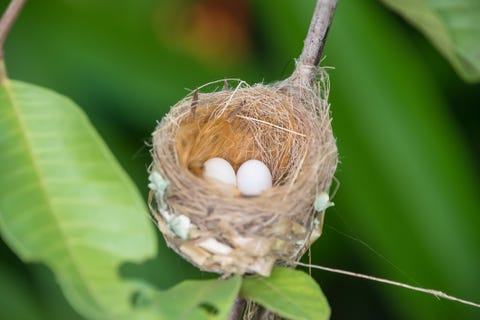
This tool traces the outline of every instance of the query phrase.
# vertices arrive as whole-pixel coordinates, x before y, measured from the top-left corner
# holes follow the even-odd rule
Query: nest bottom
[[[302,255],[321,234],[324,213],[319,213],[314,220],[312,228],[306,228],[297,223],[286,218],[279,218],[275,223],[271,223],[269,227],[263,228],[261,233],[242,235],[231,226],[227,220],[219,222],[217,232],[203,231],[184,215],[180,215],[168,220],[160,213],[161,209],[153,207],[152,200],[154,196],[153,190],[150,194],[150,208],[156,219],[158,228],[163,234],[168,246],[203,271],[214,272],[227,276],[231,274],[259,274],[268,277],[274,264],[290,265]],[[188,230],[188,237],[182,237],[182,229],[187,225]]]

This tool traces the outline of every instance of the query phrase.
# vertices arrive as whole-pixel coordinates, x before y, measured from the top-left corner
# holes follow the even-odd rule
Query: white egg
[[[237,187],[239,191],[242,195],[249,196],[258,196],[264,191],[272,187],[272,176],[268,167],[262,162],[258,160],[248,160],[241,165],[237,172]]]
[[[203,174],[204,178],[214,179],[223,183],[234,186],[236,185],[236,177],[235,172],[233,168],[229,162],[222,158],[217,157],[207,160],[204,164],[204,170]]]

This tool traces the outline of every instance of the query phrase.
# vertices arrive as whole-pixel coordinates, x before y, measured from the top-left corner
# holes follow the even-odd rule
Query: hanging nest
[[[197,90],[176,104],[158,125],[153,134],[152,164],[150,168],[150,207],[156,222],[168,245],[180,255],[203,271],[215,272],[227,276],[233,274],[257,274],[268,276],[274,264],[288,265],[299,258],[321,234],[324,211],[330,204],[328,193],[337,163],[337,150],[330,123],[329,106],[327,101],[329,85],[327,74],[320,68],[318,83],[305,85],[293,78],[268,86],[260,85],[249,86],[241,81],[234,87],[211,93],[201,93]],[[271,171],[273,182],[272,188],[255,197],[244,197],[233,187],[213,183],[203,178],[203,162],[214,157],[221,157],[230,162],[235,170],[246,160],[257,159],[265,163]]]

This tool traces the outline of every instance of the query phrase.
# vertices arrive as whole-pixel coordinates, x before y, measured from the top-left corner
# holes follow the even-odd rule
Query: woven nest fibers
[[[153,163],[150,169],[150,205],[154,218],[168,245],[187,260],[202,270],[226,275],[235,274],[258,274],[268,276],[274,264],[287,264],[298,259],[320,235],[324,211],[330,204],[328,193],[337,162],[337,150],[331,129],[328,104],[326,100],[328,93],[328,79],[313,89],[293,87],[288,80],[271,86],[257,85],[251,87],[241,82],[234,88],[212,93],[200,93],[196,91],[176,104],[158,125],[153,134]],[[258,196],[248,197],[242,196],[235,187],[203,178],[203,162],[214,157],[220,157],[230,162],[235,171],[245,160],[254,159],[262,161],[271,171],[273,186]]]

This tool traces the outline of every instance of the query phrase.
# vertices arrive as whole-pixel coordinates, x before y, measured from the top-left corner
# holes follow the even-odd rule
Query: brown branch
[[[301,55],[297,61],[295,70],[292,76],[300,80],[301,82],[310,83],[315,79],[317,73],[317,69],[323,50],[329,29],[331,24],[338,0],[317,0],[317,2],[307,35],[304,41],[304,46]]]
[[[231,310],[230,311],[228,320],[240,320],[242,317],[245,304],[245,300],[239,296],[235,299],[235,300]]]
[[[24,4],[25,4],[26,0],[12,0],[0,20],[0,79],[3,83],[3,81],[6,77],[6,73],[4,64],[3,60],[4,56],[4,44],[7,37],[12,26],[22,9]]]

